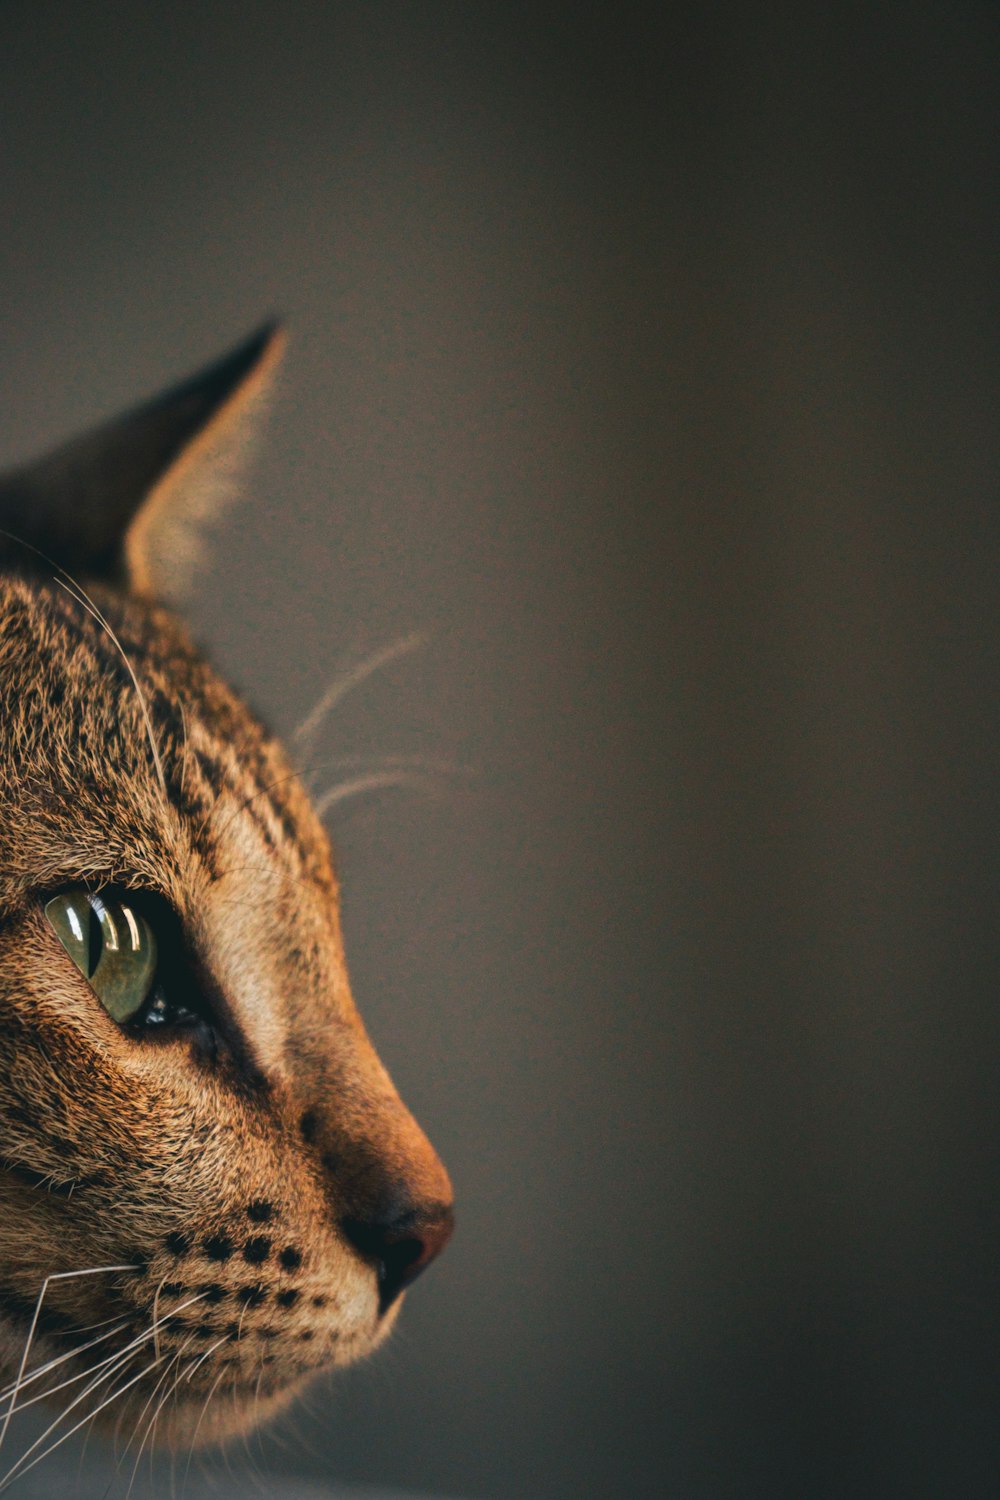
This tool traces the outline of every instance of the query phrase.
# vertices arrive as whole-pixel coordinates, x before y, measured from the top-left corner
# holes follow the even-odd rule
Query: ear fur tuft
[[[75,439],[36,461],[0,477],[0,527],[26,542],[75,576],[102,579],[140,594],[178,601],[185,594],[200,557],[202,530],[234,496],[255,418],[283,349],[285,336],[270,322],[216,363],[158,397]]]

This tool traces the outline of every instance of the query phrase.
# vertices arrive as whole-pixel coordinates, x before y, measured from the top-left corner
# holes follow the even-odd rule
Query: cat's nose
[[[375,1266],[379,1290],[380,1313],[384,1313],[404,1290],[408,1288],[445,1247],[453,1232],[454,1214],[451,1202],[420,1203],[411,1201],[403,1192],[388,1191],[364,1218],[346,1217],[340,1222],[343,1232],[356,1249]]]

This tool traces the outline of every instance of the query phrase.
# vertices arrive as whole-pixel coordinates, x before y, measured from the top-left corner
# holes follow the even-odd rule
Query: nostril
[[[386,1247],[376,1269],[379,1288],[380,1314],[386,1312],[398,1295],[412,1283],[429,1262],[423,1242],[415,1238],[406,1238]]]
[[[435,1211],[422,1213],[411,1210],[387,1222],[344,1218],[342,1228],[349,1241],[375,1266],[379,1289],[380,1314],[384,1314],[401,1293],[408,1288],[444,1248],[453,1231],[453,1214],[450,1207],[442,1206]]]

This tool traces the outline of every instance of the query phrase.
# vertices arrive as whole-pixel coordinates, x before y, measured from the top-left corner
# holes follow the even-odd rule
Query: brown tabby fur
[[[326,836],[282,750],[193,648],[177,618],[153,599],[179,582],[169,571],[205,512],[231,437],[275,359],[276,338],[266,333],[205,379],[0,484],[0,545],[0,1376],[15,1379],[44,1277],[99,1267],[130,1267],[51,1281],[43,1301],[26,1373],[97,1336],[90,1326],[112,1318],[124,1326],[38,1382],[26,1395],[77,1375],[156,1326],[156,1332],[76,1410],[81,1417],[148,1366],[150,1371],[108,1405],[103,1421],[157,1412],[152,1439],[189,1437],[214,1389],[199,1435],[223,1435],[278,1407],[307,1376],[368,1354],[387,1335],[400,1303],[380,1316],[375,1264],[348,1239],[343,1226],[396,1202],[437,1250],[450,1229],[451,1191],[446,1173],[377,1059],[351,999],[338,918],[338,889]],[[43,899],[63,887],[113,885],[158,893],[173,908],[223,1041],[214,1060],[195,1055],[183,1032],[139,1039],[114,1024],[43,918]]]

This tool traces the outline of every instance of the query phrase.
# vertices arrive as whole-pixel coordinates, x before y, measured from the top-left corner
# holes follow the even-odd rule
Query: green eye
[[[53,930],[112,1018],[122,1024],[134,1019],[142,1008],[151,990],[156,970],[157,952],[154,934],[147,920],[128,901],[103,898],[100,894],[78,889],[56,895],[45,905],[45,914]]]

